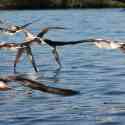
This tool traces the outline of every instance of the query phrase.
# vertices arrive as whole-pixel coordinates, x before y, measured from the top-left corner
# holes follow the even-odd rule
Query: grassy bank
[[[0,9],[39,9],[52,8],[56,9],[57,8],[104,8],[119,7],[117,8],[121,7],[125,7],[125,3],[113,1],[114,0],[0,0]]]

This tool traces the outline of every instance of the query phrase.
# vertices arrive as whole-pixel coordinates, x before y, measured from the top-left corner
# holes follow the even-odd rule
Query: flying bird
[[[79,94],[79,92],[74,90],[69,89],[65,89],[53,87],[47,86],[42,83],[41,83],[37,81],[35,81],[31,79],[22,77],[23,76],[16,76],[12,75],[14,76],[10,76],[2,77],[0,79],[0,91],[6,91],[12,88],[8,87],[7,83],[9,82],[16,81],[16,82],[21,84],[22,85],[26,87],[28,87],[34,90],[38,90],[44,92],[53,94],[57,94],[65,96],[70,96],[74,95]]]
[[[34,23],[40,21],[40,19],[35,19],[37,20],[33,20],[32,22],[27,23],[23,25],[17,26],[19,25],[12,25],[8,28],[0,27],[0,32],[5,33],[11,35],[13,35],[18,32],[22,32],[25,28]],[[3,24],[2,20],[1,23]]]
[[[56,29],[67,29],[64,27],[47,27],[43,29],[42,30],[37,36],[36,34],[36,36],[26,29],[24,29],[25,37],[26,35],[25,40],[22,44],[23,45],[27,46],[27,49],[25,47],[26,52],[27,51],[28,57],[32,57],[31,56],[33,57],[31,51],[31,47],[29,47],[33,44],[38,44],[40,45],[47,44],[53,48],[52,52],[56,61],[60,66],[61,64],[59,58],[58,51],[57,53],[56,48],[51,45],[50,44],[47,39],[44,39],[43,37],[48,31]],[[23,54],[23,50],[25,49],[20,48],[17,53],[16,58],[14,65],[14,69],[16,69],[16,64],[20,61],[18,61],[22,54]],[[29,58],[30,62],[32,62],[32,65],[35,67],[36,67],[34,62],[35,62],[33,58]],[[38,70],[36,69],[38,68],[34,68],[37,73]]]
[[[30,46],[26,45],[28,44],[22,43],[6,43],[2,42],[4,43],[0,43],[0,49],[4,49],[14,51],[18,52],[17,53],[16,58],[14,62],[14,72],[16,72],[16,64],[19,63],[19,56],[20,58],[22,54],[25,53],[26,53],[30,61],[33,66],[34,69],[37,73],[37,70],[34,58],[31,50]]]
[[[24,30],[24,31],[26,38],[25,39],[27,43],[31,44],[35,43],[43,45],[44,44],[50,45],[49,46],[52,50],[52,54],[53,54],[56,61],[60,68],[61,68],[61,64],[58,52],[57,51],[57,46],[62,46],[71,44],[75,44],[80,42],[81,44],[81,41],[71,42],[66,42],[54,41],[44,38],[43,38],[46,33],[51,30],[58,29],[68,29],[64,27],[44,27],[46,28],[42,29],[42,31],[36,35],[36,36],[27,30]]]
[[[49,45],[52,49],[52,51],[56,61],[59,65],[60,67],[61,63],[58,52],[57,51],[57,47],[62,46],[68,45],[72,45],[84,43],[87,43],[97,45],[95,46],[99,48],[112,49],[119,49],[123,52],[125,52],[125,43],[123,42],[109,40],[103,39],[87,39],[72,41],[65,41],[67,42],[61,41],[56,41],[44,38],[34,37],[35,38],[29,41],[26,41],[22,43],[0,43],[0,49],[7,49],[17,51],[16,58],[14,62],[14,72],[16,72],[16,66],[18,62],[19,64],[21,56],[25,53],[26,53],[26,54],[28,58],[28,59],[33,66],[34,69],[37,73],[38,71],[34,57],[31,49],[31,45],[34,43],[36,43],[42,45],[43,42]]]
[[[35,71],[36,72],[38,72],[38,70],[36,66],[35,60],[30,46],[32,45],[30,44],[36,43],[41,45],[42,41],[41,43],[41,38],[38,37],[34,35],[29,31],[25,29],[24,28],[24,32],[26,36],[26,37],[25,41],[24,41],[20,43],[13,42],[13,43],[0,42],[0,49],[4,49],[12,51],[16,51],[17,52],[16,57],[14,63],[14,73],[16,73],[16,66],[18,62],[19,64],[21,56],[22,56],[25,52],[27,56],[30,63],[32,64]],[[65,29],[62,27],[47,27],[49,28],[44,28],[43,30],[43,34],[47,33],[49,30],[54,29]],[[42,38],[42,31],[39,33],[41,33],[40,35]]]

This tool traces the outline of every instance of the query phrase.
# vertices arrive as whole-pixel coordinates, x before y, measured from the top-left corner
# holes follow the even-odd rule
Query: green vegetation
[[[0,0],[0,9],[36,9],[53,8],[98,8],[115,7],[125,7],[125,3],[118,2],[111,0]]]

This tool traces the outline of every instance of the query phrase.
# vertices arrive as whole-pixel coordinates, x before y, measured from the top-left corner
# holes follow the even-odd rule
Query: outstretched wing
[[[75,41],[66,41],[68,42],[60,41],[56,41],[48,39],[43,39],[44,42],[50,46],[53,47],[59,46],[72,45],[83,43],[91,43],[97,45],[95,46],[99,48],[114,49],[124,49],[125,47],[125,43],[121,43],[120,41],[115,41],[104,39],[86,39]]]
[[[38,19],[33,21],[20,26],[14,25],[10,25],[10,28],[6,28],[0,27],[0,31],[4,33],[14,34],[15,33],[18,31],[20,31],[30,25],[40,20],[41,19]],[[13,28],[14,26],[14,30]]]
[[[6,83],[9,82],[16,81],[20,83],[24,86],[28,87],[34,90],[37,90],[48,93],[57,94],[65,96],[70,96],[74,95],[79,94],[79,92],[71,89],[65,89],[53,87],[47,86],[42,83],[41,83],[37,81],[32,80],[21,76],[20,75],[16,76],[17,75],[13,75],[11,76],[7,76],[3,78],[4,77],[0,77],[0,81],[2,81]]]
[[[34,81],[30,79],[25,78],[18,76],[14,78],[16,79],[14,80],[18,81],[23,82],[23,85],[27,87],[29,87],[35,90],[39,90],[40,91],[49,93],[62,95],[67,96],[69,96],[74,95],[79,93],[79,92],[69,89],[64,89],[60,88],[50,87],[36,81]]]
[[[42,37],[50,30],[57,29],[61,29],[59,30],[64,29],[68,29],[64,27],[47,27],[43,29],[42,30],[37,36],[38,37]]]
[[[88,43],[93,42],[93,39],[88,39],[75,41],[66,41],[68,42],[60,41],[55,41],[48,39],[43,39],[44,42],[53,47],[58,46],[72,45],[83,43],[86,43],[90,42]]]

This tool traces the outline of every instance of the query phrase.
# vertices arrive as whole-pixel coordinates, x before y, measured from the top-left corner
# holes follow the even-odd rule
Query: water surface
[[[17,69],[20,73],[33,77],[47,85],[56,87],[69,88],[75,90],[80,91],[81,94],[70,97],[65,97],[57,95],[53,95],[36,91],[33,91],[32,95],[28,95],[27,92],[28,90],[17,83],[9,83],[15,90],[8,92],[0,92],[0,125],[42,125],[40,124],[49,125],[84,125],[82,124],[89,125],[124,125],[125,121],[125,54],[117,50],[105,50],[96,48],[94,45],[88,44],[81,44],[74,46],[70,46],[59,48],[60,55],[61,61],[63,66],[61,70],[58,70],[58,67],[53,58],[50,48],[45,45],[42,47],[37,46],[33,47],[33,51],[39,70],[38,74],[34,73],[32,66],[28,63],[26,58],[24,57],[19,65],[18,63]],[[67,30],[55,31],[51,31],[45,36],[53,40],[75,40],[89,38],[103,38],[117,40],[125,40],[125,12],[118,9],[94,9],[86,10],[53,10],[31,11],[0,11],[0,18],[16,24],[23,24],[30,20],[36,19],[41,17],[41,21],[27,28],[36,34],[44,27],[49,26],[64,26],[68,28]],[[15,57],[15,53],[11,53],[6,51],[1,51],[0,58],[0,75],[8,75],[13,74],[13,62]],[[23,34],[18,34],[12,38],[12,36],[0,35],[0,40],[3,41],[14,42],[12,41],[19,42],[23,41]]]

